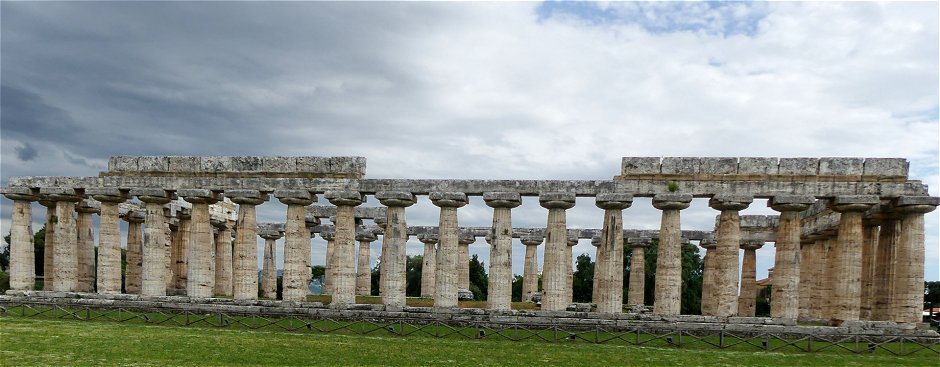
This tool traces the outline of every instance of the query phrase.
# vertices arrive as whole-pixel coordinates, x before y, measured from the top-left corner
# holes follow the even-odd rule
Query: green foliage
[[[514,275],[512,281],[512,288],[511,302],[521,302],[522,293],[523,275]]]
[[[485,263],[479,261],[478,256],[473,254],[469,262],[469,276],[470,290],[474,295],[474,300],[481,301],[486,300],[488,292],[488,276],[485,270]]]
[[[315,265],[311,267],[311,272],[313,280],[314,279],[322,278],[325,274],[325,267],[321,265]]]
[[[925,309],[929,306],[936,308],[940,307],[940,281],[925,281],[925,295],[924,299]]]
[[[7,291],[10,287],[10,278],[8,273],[4,271],[0,271],[0,294]]]
[[[420,297],[421,293],[421,278],[423,263],[423,255],[417,255],[415,256],[407,256],[406,261],[406,296],[411,297]]]
[[[681,314],[700,314],[703,266],[703,262],[695,246],[689,244],[682,247],[682,273]],[[655,274],[659,240],[654,239],[651,246],[644,249],[645,275],[644,305],[653,305],[655,293]],[[624,255],[624,293],[626,296],[629,286],[630,267],[632,256],[632,250],[625,248]]]
[[[370,276],[370,284],[371,282],[370,294],[373,296],[379,296],[379,292],[380,286],[379,282],[380,280],[380,264],[376,264],[376,266],[371,269]]]
[[[756,307],[755,316],[760,317],[770,317],[770,297],[772,289],[770,285],[767,286],[763,287],[758,291],[758,296],[756,302]]]
[[[670,181],[667,185],[667,188],[669,192],[677,192],[679,188],[679,186],[678,182],[674,181]]]
[[[595,263],[588,254],[581,254],[576,259],[576,269],[573,274],[572,291],[574,302],[588,303],[593,301],[593,288],[595,267]]]

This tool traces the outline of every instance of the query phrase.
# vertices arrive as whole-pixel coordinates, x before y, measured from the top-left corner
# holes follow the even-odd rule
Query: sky
[[[17,176],[92,176],[105,169],[111,155],[274,155],[367,157],[367,178],[610,179],[619,173],[621,156],[900,157],[910,160],[910,178],[927,183],[931,195],[938,196],[940,149],[938,114],[938,3],[723,2],[719,3],[588,3],[156,2],[1,2],[0,17],[0,185]],[[926,216],[925,279],[940,280],[940,217],[934,212]],[[626,228],[658,229],[660,212],[640,197],[623,215]],[[590,198],[580,198],[568,214],[569,228],[600,228],[603,215]],[[701,198],[681,214],[684,229],[712,229],[716,212]],[[547,211],[532,197],[512,212],[515,227],[545,227]],[[493,211],[475,196],[458,213],[460,226],[490,226]],[[410,225],[437,225],[438,211],[425,196],[406,213]],[[260,222],[283,222],[286,208],[275,200],[258,207]],[[773,245],[758,250],[758,279],[773,265]],[[0,231],[8,233],[12,202],[0,199]],[[516,241],[513,248],[513,271],[521,275],[524,247]],[[758,199],[741,214],[776,214]],[[313,240],[313,264],[323,264],[325,241]],[[469,248],[488,263],[488,247],[481,238]],[[589,240],[582,240],[573,253],[595,254]],[[45,209],[34,205],[34,228],[40,228]],[[408,255],[420,254],[423,246],[414,238],[408,244]],[[372,246],[373,265],[381,249],[378,242]],[[365,205],[380,205],[371,196]]]

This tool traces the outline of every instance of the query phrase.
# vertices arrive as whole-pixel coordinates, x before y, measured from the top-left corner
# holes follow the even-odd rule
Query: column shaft
[[[125,291],[129,294],[140,294],[141,285],[142,253],[142,220],[132,219],[128,220],[127,247],[126,260]]]
[[[819,258],[815,258],[816,244],[814,240],[806,240],[805,242],[801,241],[800,256],[800,265],[799,299],[798,319],[812,319],[812,314],[813,284],[814,280],[813,275],[813,271]],[[774,314],[774,306],[772,305],[771,313]]]
[[[524,258],[522,301],[525,302],[530,302],[534,294],[538,292],[538,263],[537,252],[538,244],[526,245],[525,260]]]
[[[878,235],[879,229],[877,225],[869,225],[864,226],[863,232],[862,264],[859,319],[864,320],[871,320],[873,303],[872,301],[874,289],[873,284],[874,269],[875,263],[874,259],[877,246]]]
[[[738,267],[738,257],[740,242],[740,217],[737,210],[722,210],[719,219],[719,225],[717,238],[718,242],[715,252],[714,264],[715,280],[715,292],[716,304],[715,315],[724,317],[736,315],[738,309],[737,305],[739,284],[737,271]]]
[[[631,264],[630,273],[628,293],[628,304],[635,305],[643,305],[645,296],[645,248],[638,246],[632,248]]]
[[[276,237],[265,237],[265,244],[263,257],[262,282],[262,296],[268,299],[276,299],[276,246]]]
[[[335,278],[332,287],[333,294],[331,305],[335,306],[353,304],[355,303],[356,273],[355,268],[356,261],[355,252],[355,229],[354,206],[344,205],[338,205],[336,213],[336,229],[332,259],[335,263],[331,264]]]
[[[715,251],[716,245],[713,241],[706,249],[706,253],[703,259],[703,284],[701,302],[701,311],[703,315],[712,316],[716,316],[717,306],[717,300],[715,294],[715,276],[716,272],[715,267]]]
[[[50,291],[54,290],[54,260],[55,248],[56,206],[56,201],[44,201],[40,202],[46,207],[46,213],[44,249],[43,278],[43,290]]]
[[[31,205],[29,200],[13,200],[13,214],[11,222],[10,241],[10,279],[10,288],[16,290],[33,290],[35,285],[35,260],[34,243],[31,225]]]
[[[468,290],[470,289],[469,283],[469,245],[460,243],[458,243],[458,255],[457,266],[458,284],[456,288]]]
[[[186,290],[188,282],[188,257],[190,242],[191,230],[191,213],[184,218],[180,218],[178,227],[176,232],[177,240],[177,251],[178,255],[175,263],[174,272],[175,283],[174,288],[178,290]]]
[[[924,213],[906,213],[901,216],[899,238],[897,243],[894,288],[894,300],[891,311],[893,321],[900,323],[918,324],[922,322],[922,313],[924,294],[924,252],[925,248],[924,237]]]
[[[751,317],[755,317],[756,307],[756,299],[758,291],[756,281],[756,248],[746,248],[744,254],[742,265],[741,282],[741,286],[737,312],[738,316]]]
[[[383,276],[380,280],[382,284],[382,299],[386,307],[404,307],[406,298],[406,283],[407,269],[406,246],[408,238],[405,211],[405,206],[388,206],[386,213],[386,227],[383,235],[382,246],[384,256],[381,265]]]
[[[101,206],[100,219],[99,240],[97,264],[97,293],[113,294],[121,293],[121,259],[119,213],[118,203],[112,202],[102,201]]]
[[[231,229],[228,223],[223,223],[218,229],[218,233],[216,237],[215,264],[216,271],[215,276],[215,288],[214,293],[218,296],[225,296],[229,297],[233,296],[233,292],[232,275],[233,277],[232,236]]]
[[[593,296],[597,307],[597,312],[616,313],[622,312],[623,304],[623,246],[624,248],[622,209],[604,209],[604,227],[601,233],[601,242],[597,249],[598,253],[598,261],[595,265],[595,281],[597,289]]]
[[[895,286],[896,252],[900,231],[900,221],[893,218],[885,218],[880,227],[875,257],[875,265],[873,279],[873,287],[877,290],[873,295],[873,303],[871,319],[884,321],[892,319],[891,309],[893,305]]]
[[[493,231],[490,249],[488,283],[487,308],[493,310],[511,310],[512,276],[511,262],[512,258],[512,232],[511,209],[507,207],[494,207],[493,218]]]
[[[861,267],[861,249],[863,245],[862,224],[862,212],[842,212],[839,227],[838,240],[834,249],[832,259],[835,263],[832,268],[831,282],[833,287],[831,296],[832,308],[831,318],[837,320],[859,320],[859,310]]]
[[[148,296],[166,296],[166,255],[169,250],[164,231],[166,224],[163,209],[163,203],[155,202],[145,202],[146,214],[143,237],[141,288],[141,295]]]
[[[435,295],[434,307],[445,308],[457,307],[458,303],[457,293],[458,267],[458,235],[457,207],[443,206],[440,210],[439,233],[439,246],[436,256]]]
[[[258,291],[257,233],[256,206],[248,203],[240,203],[238,209],[238,219],[236,227],[236,242],[233,257],[233,274],[234,278],[233,285],[233,295],[235,299],[257,299]]]
[[[305,225],[305,205],[289,205],[287,211],[287,221],[285,225],[284,264],[284,269],[282,277],[282,298],[286,301],[304,301],[309,290],[306,280],[309,272],[306,268],[305,254],[304,247],[310,248],[310,235]]]
[[[676,315],[680,314],[681,276],[681,244],[680,211],[675,209],[662,210],[660,234],[660,239],[657,256],[657,264],[655,280],[654,305],[654,313],[661,315]]]
[[[421,285],[421,297],[433,298],[436,293],[436,274],[437,249],[435,243],[424,243]]]
[[[801,264],[800,237],[800,219],[798,211],[782,211],[780,214],[775,245],[775,263],[773,273],[773,280],[771,302],[771,317],[795,319],[799,317],[800,303],[800,270]]]
[[[371,242],[365,241],[360,241],[358,249],[358,259],[356,279],[356,295],[368,296],[371,295],[371,250],[370,248]]]
[[[210,222],[208,203],[204,202],[193,202],[191,218],[191,226],[189,236],[189,247],[187,253],[187,296],[195,298],[207,298],[212,297],[215,286],[215,263],[214,259],[215,243]]]
[[[57,201],[56,208],[54,271],[54,291],[69,292],[77,290],[78,280],[77,228],[75,219],[73,215],[75,211],[75,202],[69,201]]]

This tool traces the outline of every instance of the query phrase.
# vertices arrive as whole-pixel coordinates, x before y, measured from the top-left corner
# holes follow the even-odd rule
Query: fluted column
[[[593,296],[594,301],[597,305],[597,312],[622,313],[623,303],[623,249],[624,245],[623,232],[623,222],[622,211],[632,205],[633,195],[624,193],[601,193],[596,195],[596,206],[604,211],[604,226],[601,232],[594,278],[596,286]]]
[[[702,314],[708,316],[715,316],[717,309],[717,300],[715,296],[715,251],[717,247],[717,242],[713,239],[703,239],[700,243],[700,247],[704,248],[706,252],[703,258],[703,281],[701,301],[700,305]]]
[[[137,196],[139,200],[145,203],[146,216],[144,224],[142,254],[141,296],[166,296],[167,275],[166,266],[167,254],[169,250],[165,234],[166,225],[163,206],[172,200],[163,189],[133,189],[130,194]]]
[[[233,202],[239,205],[238,210],[236,228],[236,240],[233,255],[233,299],[257,299],[258,293],[257,231],[256,212],[256,206],[266,202],[269,198],[267,193],[262,193],[257,190],[228,190],[225,195]]]
[[[896,251],[900,233],[900,222],[898,213],[882,213],[877,246],[875,255],[874,282],[873,287],[877,290],[873,296],[873,305],[871,319],[883,321],[892,320],[892,307],[894,300],[895,289],[896,261],[897,257]]]
[[[860,303],[860,309],[859,318],[862,320],[871,320],[874,288],[873,287],[873,280],[875,260],[874,260],[877,247],[878,234],[879,230],[877,224],[870,220],[863,220],[863,227],[862,269],[861,278]]]
[[[191,224],[191,209],[187,208],[180,208],[177,213],[178,225],[176,232],[176,257],[173,263],[174,268],[173,275],[174,279],[173,286],[176,290],[185,292],[188,281],[188,255],[190,239],[192,229]]]
[[[924,295],[924,265],[925,253],[924,214],[931,212],[940,204],[940,198],[923,196],[916,197],[910,196],[900,196],[894,203],[896,209],[900,214],[900,234],[897,242],[895,276],[895,290],[894,297],[896,301],[892,303],[893,321],[903,324],[920,324],[922,320],[922,311]]]
[[[803,320],[812,319],[813,285],[813,270],[816,266],[817,259],[814,255],[816,244],[815,236],[801,238],[800,241],[801,246],[800,251],[800,279],[798,289],[798,318]],[[771,311],[773,312],[773,305]]]
[[[490,249],[488,283],[487,308],[493,310],[511,310],[512,280],[513,275],[511,266],[512,256],[512,232],[511,209],[521,205],[521,198],[518,193],[510,192],[489,192],[484,194],[483,199],[487,206],[493,208],[493,215],[492,230],[489,241]],[[523,291],[523,299],[525,296],[525,291]]]
[[[573,276],[574,271],[573,266],[573,247],[579,243],[579,237],[569,234],[567,241],[567,246],[565,249],[565,270],[566,274],[565,281],[565,299],[569,304],[573,302]]]
[[[43,193],[49,193],[48,198],[56,201],[55,245],[54,266],[54,290],[69,292],[77,290],[78,280],[77,228],[74,214],[76,205],[82,198],[82,194],[70,189],[51,188],[47,191],[43,189]]]
[[[288,206],[285,228],[284,257],[284,270],[282,276],[282,300],[287,301],[304,301],[309,291],[309,279],[310,270],[305,266],[309,261],[310,234],[305,225],[306,206],[315,202],[316,196],[305,190],[277,190],[274,194],[280,202]],[[307,254],[307,260],[303,257]]]
[[[31,226],[32,219],[31,210],[31,201],[38,199],[29,188],[3,188],[3,195],[13,201],[13,210],[11,222],[9,256],[10,288],[14,290],[33,290],[35,286],[35,260],[34,239]]]
[[[217,202],[219,198],[217,193],[203,189],[188,189],[177,192],[188,202],[192,204],[189,239],[189,246],[187,250],[187,282],[186,289],[188,297],[197,298],[207,298],[212,297],[215,286],[215,262],[214,258],[215,248],[215,242],[210,221],[209,205]]]
[[[667,193],[654,195],[653,206],[662,211],[662,215],[660,231],[660,239],[657,256],[657,266],[655,278],[654,307],[654,313],[661,315],[676,315],[681,313],[681,242],[680,211],[689,207],[692,198],[690,194]]]
[[[521,238],[521,242],[526,248],[523,273],[522,298],[522,302],[532,302],[533,295],[538,292],[538,270],[537,247],[542,244],[544,238],[540,235],[528,235]]]
[[[92,215],[100,212],[100,209],[95,205],[96,203],[89,199],[84,199],[76,205],[76,210],[78,214],[76,223],[77,227],[78,277],[78,281],[76,291],[81,292],[94,292],[95,284],[95,244],[93,222]]]
[[[855,195],[853,196],[836,196],[830,205],[831,209],[842,214],[840,221],[835,251],[830,251],[834,255],[831,259],[835,262],[832,285],[833,285],[831,319],[837,324],[844,320],[858,320],[860,311],[859,305],[861,286],[861,259],[863,243],[863,229],[862,225],[863,213],[874,205],[879,203],[879,197],[867,195]]]
[[[631,263],[628,293],[628,304],[633,305],[644,305],[645,293],[645,249],[651,245],[651,239],[647,237],[641,238],[629,238],[627,240],[632,252],[631,259]]]
[[[144,211],[140,210],[131,210],[124,216],[124,220],[128,222],[128,231],[126,239],[127,248],[126,257],[126,267],[124,283],[125,292],[128,294],[140,294],[142,269],[142,225],[146,216]]]
[[[233,296],[232,277],[232,236],[230,223],[224,219],[211,219],[211,223],[216,230],[215,241],[215,286],[213,291],[214,295],[219,296],[229,297]]]
[[[416,202],[416,198],[413,193],[402,191],[378,191],[375,196],[381,203],[387,207],[384,220],[382,248],[382,261],[380,265],[381,274],[380,281],[381,294],[383,303],[386,307],[400,308],[406,306],[406,290],[407,268],[406,248],[408,237],[405,209]]]
[[[127,194],[117,189],[89,189],[88,193],[93,194],[93,198],[101,203],[98,253],[97,258],[97,292],[104,294],[116,294],[121,293],[121,253],[119,205],[127,200]]]
[[[175,216],[175,213],[171,213],[171,208],[167,206],[163,208],[165,217],[164,236],[166,240],[165,264],[165,287],[168,295],[174,295],[173,291],[175,290],[174,269],[175,271],[175,257],[180,256],[174,252],[178,250],[178,239],[176,235],[178,231],[178,220]]]
[[[740,246],[744,251],[744,255],[742,263],[741,280],[740,293],[738,301],[738,308],[737,312],[738,316],[751,317],[755,317],[756,307],[756,299],[758,292],[756,280],[756,250],[764,246],[762,241],[747,241],[742,241]]]
[[[44,196],[40,196],[39,203],[46,208],[46,214],[44,247],[43,278],[43,290],[48,291],[52,291],[54,282],[54,265],[55,239],[56,207],[56,201],[50,200]]]
[[[816,254],[818,260],[814,269],[815,279],[813,293],[813,318],[819,320],[828,319],[830,315],[828,300],[832,295],[832,291],[830,279],[832,260],[832,256],[830,252],[830,246],[835,243],[836,239],[834,235],[825,232],[818,235],[820,235],[815,246],[817,247]]]
[[[457,272],[458,279],[457,284],[458,290],[464,290],[469,291],[470,287],[469,282],[469,245],[475,242],[475,238],[472,234],[465,232],[460,232],[458,235],[458,249]]]
[[[738,255],[741,238],[739,211],[747,208],[754,199],[750,196],[744,195],[716,194],[709,202],[709,206],[720,211],[717,238],[717,246],[714,259],[715,267],[715,294],[716,302],[715,315],[724,317],[737,315],[738,308],[737,304],[738,298]]]
[[[261,232],[260,235],[265,241],[263,256],[261,288],[263,297],[269,299],[276,299],[276,285],[277,279],[276,270],[276,241],[283,236],[281,232],[275,231]]]
[[[547,311],[564,311],[567,307],[571,298],[566,299],[568,295],[566,289],[567,282],[566,277],[573,275],[567,271],[571,259],[569,255],[566,259],[568,240],[566,225],[566,210],[572,208],[575,204],[575,195],[571,193],[559,193],[544,193],[539,196],[540,205],[548,210],[548,217],[546,229],[546,245],[544,253],[543,278],[543,292],[541,302],[541,309]]]
[[[600,264],[604,262],[603,255],[599,249],[602,241],[601,236],[594,235],[591,239],[591,244],[595,249],[595,262],[594,275],[592,285],[592,302],[597,304],[599,297],[599,293],[598,289],[599,285],[599,270],[596,264]]]
[[[355,289],[356,295],[371,296],[371,243],[378,238],[371,232],[365,232],[357,235],[355,239],[359,242],[358,253],[358,260],[356,278],[356,285]]]
[[[335,226],[334,229],[324,230],[320,232],[320,236],[326,241],[324,273],[325,279],[323,285],[323,292],[327,294],[333,294],[333,283],[335,279],[335,275],[333,273],[333,267],[335,263],[333,251],[335,247]]]
[[[434,302],[434,308],[452,308],[458,306],[458,242],[459,238],[458,227],[457,209],[467,204],[467,197],[464,193],[456,192],[431,192],[430,197],[432,203],[440,208],[439,235],[439,244],[436,256],[435,293]]]
[[[336,207],[335,236],[333,253],[331,260],[335,260],[335,264],[331,264],[335,279],[332,284],[333,290],[331,307],[342,307],[355,303],[356,279],[355,234],[356,228],[354,210],[362,201],[361,193],[354,191],[339,190],[326,192],[325,197]]]
[[[799,212],[806,210],[815,200],[813,196],[797,195],[776,195],[766,204],[773,209],[780,212],[779,223],[777,229],[775,247],[775,261],[773,277],[771,304],[771,317],[794,319],[799,318],[800,302],[800,269],[801,265],[800,236],[800,221]]]
[[[436,261],[437,245],[439,241],[438,235],[433,233],[423,233],[418,236],[419,241],[423,243],[424,247],[421,280],[421,297],[433,298],[436,292]]]

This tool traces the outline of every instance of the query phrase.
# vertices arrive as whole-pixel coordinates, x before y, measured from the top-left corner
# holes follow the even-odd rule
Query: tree
[[[478,256],[473,254],[469,262],[469,282],[470,290],[474,295],[474,300],[481,301],[486,299],[488,292],[488,276],[485,270],[485,263],[479,261]]]
[[[682,245],[681,254],[682,266],[681,313],[684,314],[700,314],[703,262],[695,246],[690,244]],[[651,246],[644,249],[645,275],[644,305],[653,305],[655,293],[655,274],[659,240],[653,239]],[[624,294],[627,294],[629,285],[630,267],[632,256],[632,250],[625,247],[624,256]]]
[[[512,288],[511,302],[521,302],[522,293],[523,275],[514,275],[512,281]]]
[[[406,296],[411,297],[420,297],[421,293],[421,278],[423,263],[423,255],[417,255],[415,256],[407,256],[406,261]]]
[[[578,302],[585,303],[592,302],[593,298],[593,290],[595,263],[588,254],[581,254],[576,259],[576,269],[573,275],[572,290],[574,302]]]
[[[936,308],[940,307],[940,281],[925,281],[924,309],[931,308]]]
[[[370,278],[371,287],[370,290],[370,295],[375,296],[379,296],[380,283],[380,264],[378,263],[371,269]]]

